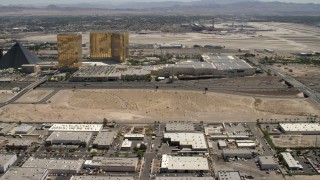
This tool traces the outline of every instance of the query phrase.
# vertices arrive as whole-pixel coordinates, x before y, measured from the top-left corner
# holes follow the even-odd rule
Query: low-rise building
[[[189,122],[169,122],[171,123],[166,123],[166,127],[165,128],[166,132],[194,132],[195,130],[193,123]]]
[[[28,140],[18,139],[11,139],[6,145],[6,147],[13,149],[24,149],[24,150],[29,148],[31,146],[32,142],[33,141]]]
[[[209,167],[207,158],[203,157],[189,156],[174,156],[163,154],[165,155],[162,155],[161,167],[160,171],[163,172],[207,172],[209,171]]]
[[[133,177],[117,176],[74,176],[69,180],[134,180],[134,178]]]
[[[298,162],[300,161],[295,160],[291,154],[287,152],[282,152],[281,155],[284,160],[286,163],[289,170],[302,170],[303,168],[303,166]]]
[[[279,123],[279,126],[282,132],[286,133],[299,134],[320,134],[320,123]]]
[[[101,169],[108,172],[135,172],[137,169],[139,160],[137,159],[139,158],[116,158],[100,157],[96,156],[91,160],[86,160],[83,167],[88,168]]]
[[[116,134],[116,132],[112,131],[111,132],[105,131],[101,131],[97,136],[94,141],[92,145],[97,148],[102,149],[109,149],[113,142],[115,138]]]
[[[48,129],[49,133],[56,132],[90,132],[94,134],[92,135],[96,135],[102,130],[103,126],[102,124],[54,124]]]
[[[252,140],[236,140],[237,147],[240,148],[249,148],[254,149],[256,146],[256,142]]]
[[[218,147],[221,149],[227,148],[228,146],[225,140],[218,140]]]
[[[187,148],[188,148],[194,151],[206,151],[207,149],[207,143],[205,137],[203,133],[164,133],[164,137],[163,140],[173,146],[179,146],[180,149]]]
[[[0,173],[3,173],[7,171],[13,164],[17,159],[17,156],[14,154],[0,154]]]
[[[125,139],[132,140],[143,140],[144,139],[144,135],[142,134],[125,134],[124,137]]]
[[[257,153],[257,151],[252,149],[223,149],[223,153],[222,153],[224,158],[226,159],[231,158],[245,158],[249,159],[255,157]]]
[[[212,177],[201,177],[185,176],[173,176],[175,177],[171,176],[172,177],[168,176],[166,176],[160,177],[158,176],[154,179],[157,180],[214,180],[214,178]]]
[[[52,159],[36,159],[32,157],[30,157],[23,165],[22,167],[27,168],[25,167],[39,168],[48,169],[48,174],[69,174],[67,175],[77,174],[82,168],[84,162],[85,161],[80,159],[78,160]]]
[[[122,142],[121,149],[122,150],[130,150],[132,146],[132,141],[130,141],[127,139],[126,139]]]
[[[48,174],[48,170],[44,168],[29,168],[17,167],[13,167],[2,176],[1,180],[44,180],[47,178]]]
[[[57,144],[70,145],[74,145],[87,146],[89,143],[92,137],[92,133],[90,132],[54,132],[46,139],[46,143],[49,144]]]
[[[33,126],[25,124],[23,124],[15,128],[15,134],[28,134],[30,132],[33,127]]]
[[[242,180],[242,179],[239,172],[237,171],[218,171],[218,180]]]
[[[278,169],[278,164],[273,157],[274,156],[260,156],[258,159],[259,165],[260,163],[260,168],[263,170]]]

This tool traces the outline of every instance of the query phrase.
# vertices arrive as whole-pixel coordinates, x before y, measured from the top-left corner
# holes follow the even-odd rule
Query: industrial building
[[[52,159],[36,159],[32,157],[30,157],[23,165],[22,167],[27,168],[25,167],[39,168],[48,169],[48,174],[66,174],[70,175],[73,174],[77,174],[82,168],[84,161],[85,160],[78,159],[80,160],[76,160]]]
[[[86,160],[84,164],[84,168],[102,169],[103,170],[109,172],[135,172],[137,169],[139,160],[137,159],[139,158],[116,158],[100,157],[96,156],[91,160]]]
[[[144,138],[144,134],[125,134],[124,137],[124,139],[133,140],[143,140]]]
[[[218,140],[218,145],[219,149],[223,149],[228,147],[227,142],[224,140]]]
[[[223,153],[222,153],[224,158],[226,159],[231,158],[245,158],[249,159],[255,157],[257,155],[257,151],[252,149],[223,149]]]
[[[48,129],[49,133],[56,132],[92,132],[94,136],[95,135],[96,135],[102,130],[103,126],[102,124],[54,124]]]
[[[90,33],[90,58],[93,59],[105,60],[108,59],[116,60],[120,62],[125,62],[126,59],[129,53],[129,33],[127,32],[108,32],[104,33],[94,32],[95,33]]]
[[[204,131],[206,136],[215,135],[221,135],[223,130],[223,129],[222,125],[217,125],[219,126],[210,127],[212,126],[208,127],[204,127]]]
[[[273,157],[274,156],[259,156],[258,161],[261,169],[263,170],[267,170],[274,169],[272,170],[278,169],[278,164]]]
[[[81,65],[82,59],[82,35],[77,33],[73,33],[75,34],[58,34],[57,37],[58,60],[58,66],[61,67],[78,67]]]
[[[172,177],[168,176],[166,176],[160,177],[158,176],[154,179],[157,180],[214,180],[214,178],[212,177],[201,177],[185,176],[179,176],[181,177],[177,176],[174,177],[170,176]]]
[[[2,176],[1,180],[43,180],[47,179],[48,174],[48,170],[44,168],[35,168],[13,167]]]
[[[218,171],[218,180],[242,180],[242,179],[239,172],[237,171]]]
[[[15,128],[15,134],[28,134],[31,130],[33,127],[33,126],[25,124],[21,124],[21,125]]]
[[[320,134],[320,123],[279,123],[279,126],[282,132],[286,133],[299,134]]]
[[[168,142],[170,145],[175,146],[179,146],[180,149],[187,148],[192,150],[193,151],[206,151],[207,149],[207,145],[205,137],[203,133],[164,133],[164,139],[163,137],[164,142]]]
[[[238,148],[248,148],[255,149],[256,147],[257,146],[255,141],[251,140],[236,140],[236,144]]]
[[[14,154],[0,154],[0,173],[3,173],[7,171],[13,164],[17,159],[17,156]]]
[[[18,139],[10,139],[8,143],[7,142],[6,147],[13,149],[18,149],[25,150],[29,148],[31,146],[32,142],[33,141],[28,140]]]
[[[127,139],[126,139],[122,142],[121,146],[121,150],[130,150],[132,146],[132,141],[130,141]]]
[[[225,140],[230,139],[241,140],[245,140],[250,139],[250,137],[246,135],[236,135],[227,134],[223,135],[211,135],[209,138],[212,140],[218,140],[220,139]]]
[[[71,145],[88,146],[89,143],[92,137],[92,133],[90,132],[53,132],[46,140],[46,144],[52,144],[50,145],[56,144]]]
[[[189,122],[168,122],[170,123],[166,123],[165,131],[168,132],[194,132],[195,130],[193,123]]]
[[[291,154],[287,152],[282,152],[281,155],[286,163],[289,170],[303,170],[303,166],[298,162],[300,161],[295,160]]]
[[[113,142],[115,138],[116,134],[116,132],[114,131],[108,132],[110,131],[101,131],[97,136],[94,141],[92,145],[94,147],[101,149],[109,149]]]
[[[162,172],[184,172],[188,173],[193,172],[207,172],[209,171],[209,167],[207,158],[203,157],[189,156],[173,156],[165,154],[163,154],[162,157],[161,165],[160,170]]]
[[[116,176],[74,176],[69,180],[134,180],[134,178],[132,177]]]

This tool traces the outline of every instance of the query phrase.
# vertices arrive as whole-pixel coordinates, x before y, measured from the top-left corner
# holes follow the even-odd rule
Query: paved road
[[[267,143],[263,137],[263,135],[259,129],[258,131],[258,128],[256,124],[257,123],[247,123],[249,128],[253,135],[254,136],[255,136],[262,145],[262,146],[264,150],[264,155],[267,156],[273,156],[274,154],[274,153],[270,148],[270,147]]]

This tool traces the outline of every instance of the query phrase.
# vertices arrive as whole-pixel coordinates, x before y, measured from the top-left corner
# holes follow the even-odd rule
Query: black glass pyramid
[[[18,41],[0,60],[0,67],[1,69],[8,68],[18,68],[22,66],[20,65],[27,64],[35,64],[40,60],[28,50],[22,46]]]

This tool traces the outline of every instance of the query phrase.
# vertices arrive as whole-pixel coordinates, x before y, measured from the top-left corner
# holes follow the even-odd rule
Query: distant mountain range
[[[47,13],[51,15],[79,15],[106,14],[110,13],[115,14],[124,14],[136,13],[140,14],[185,15],[252,15],[275,16],[279,16],[283,15],[288,16],[320,16],[320,4],[314,4],[310,3],[308,4],[294,3],[272,2],[263,2],[255,0],[200,0],[202,1],[180,2],[176,1],[154,2],[139,2],[117,3],[107,4],[102,2],[98,3],[61,4],[47,5],[45,7],[7,6],[0,6],[0,15],[13,15],[18,12],[22,14],[30,14],[35,15],[41,11],[42,15],[47,15],[42,11],[47,9]]]

